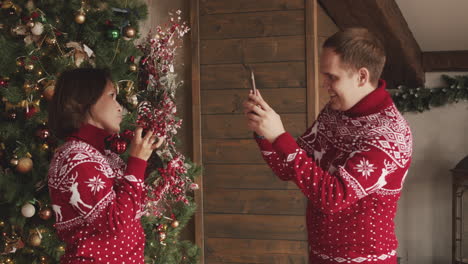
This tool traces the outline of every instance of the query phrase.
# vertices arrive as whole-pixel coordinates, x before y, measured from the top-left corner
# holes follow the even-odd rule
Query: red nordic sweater
[[[61,258],[61,263],[73,264],[78,263],[144,263],[144,252],[145,236],[140,221],[144,185],[143,181],[146,162],[138,158],[130,157],[127,165],[116,154],[104,149],[104,138],[110,135],[103,130],[90,125],[84,125],[79,131],[71,136],[64,145],[58,148],[52,160],[49,171],[48,186],[56,218],[55,227],[59,236],[67,245],[65,255]]]
[[[315,122],[296,142],[289,133],[282,134],[271,145],[266,139],[257,139],[263,157],[278,177],[284,180],[293,180],[308,199],[307,218],[310,263],[317,264],[345,263],[396,264],[397,240],[394,231],[394,219],[402,186],[410,164],[412,151],[412,138],[409,126],[397,109],[385,88],[385,82],[381,80],[379,87],[346,112],[335,111],[326,106],[322,111]]]

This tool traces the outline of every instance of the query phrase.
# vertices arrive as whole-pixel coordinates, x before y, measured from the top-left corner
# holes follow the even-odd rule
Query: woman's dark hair
[[[94,105],[103,93],[108,81],[111,81],[110,73],[105,69],[79,68],[78,69],[68,70],[61,73],[56,83],[54,94],[49,106],[48,124],[53,134],[57,137],[62,139],[78,130],[85,121],[85,119],[92,105]]]

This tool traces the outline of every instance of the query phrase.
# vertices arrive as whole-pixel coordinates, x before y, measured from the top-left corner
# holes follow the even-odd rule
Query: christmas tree
[[[182,121],[178,119],[175,104],[175,91],[183,83],[177,80],[173,65],[178,42],[190,29],[181,20],[179,10],[173,14],[166,27],[159,27],[146,38],[139,40],[138,23],[147,17],[147,6],[140,0],[120,0],[98,1],[18,0],[14,1],[0,1],[0,59],[0,110],[0,263],[58,263],[66,247],[56,236],[54,230],[54,212],[50,204],[47,183],[48,166],[54,150],[61,144],[47,128],[47,108],[54,92],[55,81],[59,73],[67,69],[79,67],[92,67],[109,69],[119,90],[118,98],[126,111],[121,133],[108,140],[109,148],[127,158],[126,147],[136,125],[156,130],[160,136],[165,136],[167,144],[150,158],[146,183],[148,193],[145,204],[146,215],[141,218],[146,234],[145,263],[196,263],[200,250],[189,241],[180,241],[177,236],[196,210],[190,192],[198,187],[192,182],[199,169],[176,150],[176,135]]]

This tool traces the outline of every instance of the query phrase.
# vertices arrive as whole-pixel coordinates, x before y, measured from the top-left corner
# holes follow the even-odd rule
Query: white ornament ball
[[[44,27],[42,23],[38,22],[36,22],[34,26],[34,27],[31,28],[31,30],[32,34],[37,36],[41,35],[44,31]]]
[[[21,212],[23,216],[29,218],[33,216],[34,216],[35,212],[35,208],[32,204],[28,203],[27,203],[21,208]]]

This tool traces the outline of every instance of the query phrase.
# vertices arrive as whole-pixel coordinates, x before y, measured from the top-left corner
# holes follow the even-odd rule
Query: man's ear
[[[358,70],[358,82],[359,86],[362,86],[368,82],[370,82],[370,74],[367,68],[363,67]]]

